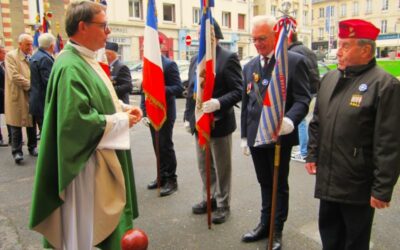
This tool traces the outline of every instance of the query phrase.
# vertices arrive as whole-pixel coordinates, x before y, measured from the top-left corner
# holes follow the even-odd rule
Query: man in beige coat
[[[29,100],[30,78],[30,74],[29,59],[33,49],[32,45],[33,41],[32,37],[28,34],[21,34],[18,39],[19,44],[18,48],[7,53],[5,60],[5,109],[6,123],[11,126],[12,140],[12,154],[16,163],[18,164],[23,160],[22,143],[22,127],[26,127],[28,139],[28,147],[30,155],[37,156],[37,149],[36,130],[33,124],[32,118],[29,112]]]

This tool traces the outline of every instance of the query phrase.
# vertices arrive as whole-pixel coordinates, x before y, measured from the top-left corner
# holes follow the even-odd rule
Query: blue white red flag
[[[155,130],[158,131],[162,126],[166,119],[166,112],[167,108],[165,87],[161,55],[157,25],[157,14],[154,0],[148,0],[147,17],[144,35],[144,47],[143,70],[143,89],[145,96],[145,104],[147,116]]]
[[[260,120],[254,146],[269,144],[276,142],[279,136],[279,133],[284,115],[285,106],[288,68],[287,47],[287,37],[290,30],[292,29],[294,20],[288,17],[282,17],[277,23],[273,29],[279,34],[275,44],[274,54],[275,58],[275,63],[270,82],[264,98],[263,107],[260,118]]]
[[[214,87],[215,72],[216,44],[215,35],[213,31],[213,20],[210,7],[214,7],[214,1],[201,0],[202,9],[201,26],[200,30],[199,49],[197,61],[197,71],[196,69],[197,76],[195,89],[196,93],[196,105],[195,109],[196,125],[196,129],[198,132],[199,147],[204,147],[210,138],[211,129],[214,119],[213,113],[204,113],[202,109],[202,104],[212,98]]]

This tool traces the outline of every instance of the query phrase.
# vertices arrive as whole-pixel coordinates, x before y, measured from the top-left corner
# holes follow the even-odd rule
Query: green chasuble
[[[58,241],[48,234],[53,232],[47,228],[52,228],[56,231],[61,229],[61,221],[53,218],[60,218],[60,208],[63,203],[63,197],[65,189],[84,168],[90,157],[98,151],[96,148],[105,133],[107,123],[105,115],[111,115],[116,113],[115,102],[107,86],[102,79],[72,45],[67,44],[56,60],[49,79],[45,103],[45,113],[39,151],[36,166],[36,172],[33,190],[32,203],[29,227],[45,235],[45,247],[52,247],[50,243]],[[126,202],[118,221],[117,218],[115,230],[96,246],[102,249],[116,250],[120,249],[120,239],[125,232],[133,227],[133,219],[138,216],[137,203],[131,155],[129,150],[109,150],[114,154],[122,169],[125,190]],[[108,183],[99,183],[107,188]]]

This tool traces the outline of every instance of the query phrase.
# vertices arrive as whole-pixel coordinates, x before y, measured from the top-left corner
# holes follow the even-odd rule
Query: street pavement
[[[226,223],[208,228],[206,215],[195,215],[191,213],[191,206],[201,200],[201,182],[196,163],[194,138],[184,130],[183,123],[184,99],[177,99],[177,119],[174,130],[174,141],[178,164],[177,172],[178,178],[178,191],[170,196],[160,198],[156,190],[146,190],[147,183],[156,178],[156,162],[151,142],[150,130],[141,123],[131,130],[131,147],[139,205],[139,218],[134,221],[135,226],[144,230],[149,236],[149,250],[191,250],[266,249],[266,239],[253,243],[241,243],[240,238],[243,233],[257,225],[260,212],[260,192],[251,158],[243,155],[240,148],[239,109],[236,109],[238,128],[233,135],[233,158],[231,216]],[[31,250],[42,249],[40,235],[28,229],[28,222],[35,165],[35,158],[29,156],[25,146],[24,151],[25,159],[23,165],[17,166],[12,159],[10,147],[0,148],[0,250]],[[292,161],[290,172],[290,209],[283,235],[283,249],[290,250],[306,249],[308,250],[321,249],[317,223],[319,201],[313,198],[314,177],[307,174],[302,163]],[[389,209],[376,211],[371,241],[371,249],[386,250],[399,249],[398,240],[400,233],[400,190],[398,186],[393,195],[393,200]],[[139,96],[131,96],[131,103],[138,104]],[[3,117],[1,131],[6,134]]]

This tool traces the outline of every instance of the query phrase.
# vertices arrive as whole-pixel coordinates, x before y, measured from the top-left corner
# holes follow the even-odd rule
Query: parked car
[[[143,63],[139,62],[130,68],[132,80],[133,90],[133,94],[138,94],[142,93],[142,77]],[[177,64],[181,79],[182,82],[186,81],[187,83],[188,74],[186,70],[188,70],[190,62],[186,60],[175,60],[176,64]]]
[[[320,78],[322,78],[327,72],[331,70],[326,64],[320,61],[318,61],[318,66]]]

